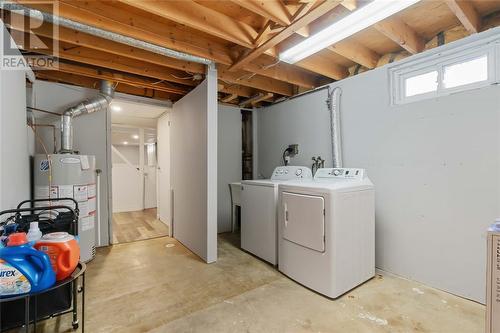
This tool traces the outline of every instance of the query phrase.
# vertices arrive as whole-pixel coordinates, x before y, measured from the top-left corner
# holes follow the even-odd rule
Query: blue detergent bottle
[[[8,242],[6,247],[0,249],[0,297],[6,297],[29,293],[37,293],[54,285],[56,278],[48,255],[35,249],[29,244],[25,233],[14,233],[9,236]]]

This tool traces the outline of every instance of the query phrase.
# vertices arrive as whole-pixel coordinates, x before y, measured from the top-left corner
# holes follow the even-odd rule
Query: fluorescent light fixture
[[[124,145],[128,145],[128,142],[126,141],[123,142]]]
[[[398,12],[403,10],[420,1],[421,0],[375,0],[371,2],[331,25],[287,50],[286,50],[279,55],[280,60],[289,63],[295,63],[352,35],[376,23],[389,17]]]
[[[115,104],[111,104],[111,109],[116,112],[118,112],[122,111],[122,107],[119,105]]]
[[[137,140],[138,138],[139,140],[139,135],[135,134],[132,136],[132,138]]]

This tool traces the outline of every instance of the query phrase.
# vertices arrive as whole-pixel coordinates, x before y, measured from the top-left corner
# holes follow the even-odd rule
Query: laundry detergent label
[[[8,263],[0,259],[0,296],[5,296],[22,294],[29,293],[31,289],[31,285],[27,278],[18,270],[12,266]]]

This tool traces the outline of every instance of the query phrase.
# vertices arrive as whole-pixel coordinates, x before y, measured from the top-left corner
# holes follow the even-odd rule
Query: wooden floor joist
[[[57,15],[87,25],[163,47],[212,60],[218,65],[219,92],[224,93],[222,100],[232,97],[232,101],[257,95],[262,97],[272,94],[272,101],[315,88],[382,65],[393,59],[397,60],[441,44],[435,42],[435,34],[440,31],[453,36],[450,41],[500,25],[500,19],[491,19],[492,14],[500,11],[500,1],[456,0],[422,1],[294,64],[279,62],[280,53],[364,6],[367,1],[349,0],[185,0],[151,1],[121,0],[112,1],[100,0],[87,1],[59,0]],[[57,38],[61,46],[59,56],[63,64],[60,73],[67,79],[88,81],[103,78],[113,79],[124,87],[133,87],[135,93],[142,89],[149,94],[153,91],[178,98],[189,91],[204,79],[206,69],[204,65],[170,57],[126,45],[118,39],[114,40],[61,26],[58,37],[53,37],[51,25],[46,22],[40,26],[29,24],[40,40]],[[9,20],[15,36],[25,29],[17,11],[12,16],[4,15],[4,21],[9,27]],[[24,5],[47,12],[52,10],[50,3],[31,0],[16,0]],[[31,45],[26,47],[29,52],[40,54],[51,54],[51,49],[42,50]]]

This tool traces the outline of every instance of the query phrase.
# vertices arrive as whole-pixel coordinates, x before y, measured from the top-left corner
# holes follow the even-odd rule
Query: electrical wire
[[[183,77],[179,77],[173,74],[170,74],[171,76],[175,78],[180,80],[184,80],[193,79],[194,77],[195,76]]]
[[[275,66],[278,65],[281,61],[279,58],[276,62],[268,65],[261,66],[261,69],[266,70]]]

